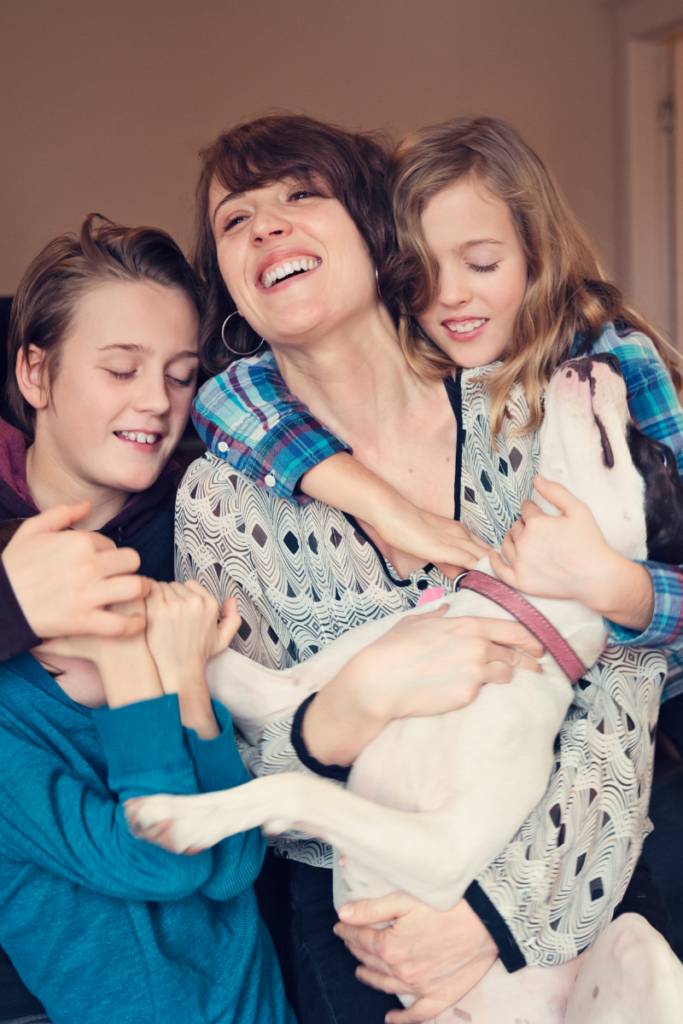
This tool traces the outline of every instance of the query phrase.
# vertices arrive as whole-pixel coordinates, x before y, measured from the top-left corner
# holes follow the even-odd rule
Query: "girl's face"
[[[198,370],[198,313],[186,293],[148,281],[142,282],[102,282],[78,298],[73,322],[61,348],[49,399],[42,387],[36,413],[36,446],[41,443],[62,480],[72,480],[80,487],[101,487],[126,494],[145,490],[154,483],[178,443],[188,418]],[[36,383],[42,381],[40,363],[34,348],[30,374]]]
[[[421,222],[425,240],[438,265],[438,293],[432,306],[416,318],[428,337],[459,367],[478,367],[504,357],[510,345],[515,319],[524,297],[527,283],[527,264],[508,206],[476,181],[463,180],[443,190],[429,201],[422,215]]]
[[[293,179],[284,179],[274,184],[240,193],[231,193],[214,180],[210,193],[210,213],[221,274],[237,308],[257,333],[271,343],[285,344],[329,332],[378,302],[373,264],[364,241],[350,215],[338,200],[315,192]]]

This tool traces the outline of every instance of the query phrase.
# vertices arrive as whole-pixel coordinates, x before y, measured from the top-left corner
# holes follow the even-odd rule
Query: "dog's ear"
[[[683,565],[683,486],[674,454],[668,446],[648,437],[631,425],[628,429],[627,440],[633,462],[643,478],[645,485],[645,511],[647,534],[648,559],[668,564]]]

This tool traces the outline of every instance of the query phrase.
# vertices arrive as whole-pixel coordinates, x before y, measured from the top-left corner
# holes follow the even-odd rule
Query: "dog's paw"
[[[196,853],[205,847],[193,842],[177,826],[177,797],[163,794],[147,797],[130,799],[123,804],[130,829],[136,837],[157,845],[174,853]]]

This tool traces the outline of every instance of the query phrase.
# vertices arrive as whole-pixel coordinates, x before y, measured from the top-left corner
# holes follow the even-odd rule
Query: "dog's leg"
[[[394,888],[402,888],[442,911],[452,907],[478,872],[495,856],[542,794],[552,752],[527,741],[513,761],[507,761],[503,771],[496,771],[493,756],[482,740],[481,746],[488,770],[478,771],[474,763],[462,768],[462,787],[455,796],[447,790],[429,810],[416,812],[386,807],[312,775],[295,773],[269,776],[227,791],[190,796],[154,796],[131,801],[126,809],[135,834],[177,851],[211,846],[228,836],[258,826],[274,834],[297,828],[321,838],[349,857],[380,873]],[[490,786],[493,769],[495,786]]]
[[[382,874],[397,888],[404,888],[421,898],[444,904],[443,892],[450,890],[448,875],[449,859],[442,854],[452,846],[448,815],[435,813],[417,814],[382,807],[322,779],[298,773],[286,773],[259,779],[230,790],[191,796],[158,795],[127,801],[126,812],[129,822],[136,835],[179,853],[211,846],[228,836],[259,826],[267,833],[277,834],[295,828],[317,836],[369,865],[381,864]],[[458,899],[446,895],[449,907]]]
[[[207,683],[212,696],[226,706],[230,711],[234,722],[250,743],[257,743],[266,725],[291,713],[311,694],[323,688],[355,654],[382,636],[406,614],[422,614],[430,609],[418,608],[388,616],[380,620],[372,621],[347,632],[310,659],[285,670],[271,670],[230,649],[212,659],[206,666]]]

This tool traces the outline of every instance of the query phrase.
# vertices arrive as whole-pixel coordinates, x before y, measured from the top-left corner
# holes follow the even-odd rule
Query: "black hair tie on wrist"
[[[291,730],[291,741],[298,758],[305,767],[321,776],[342,782],[347,782],[350,772],[350,767],[344,767],[336,764],[328,765],[323,764],[310,755],[306,747],[301,733],[304,716],[309,705],[317,694],[313,693],[300,705],[294,717]]]

